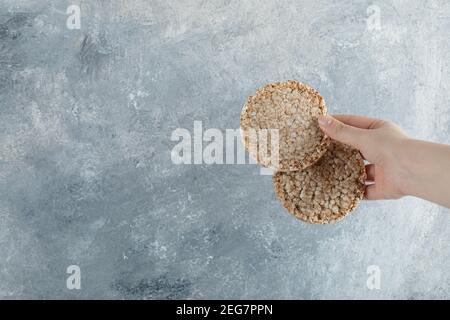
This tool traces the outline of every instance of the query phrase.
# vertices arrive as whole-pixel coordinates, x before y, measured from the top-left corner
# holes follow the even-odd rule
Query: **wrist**
[[[395,154],[398,156],[392,160],[396,162],[397,184],[397,189],[401,196],[417,196],[418,186],[420,186],[420,177],[417,165],[415,162],[415,153],[417,153],[417,140],[409,138],[405,138],[398,141],[395,147]]]

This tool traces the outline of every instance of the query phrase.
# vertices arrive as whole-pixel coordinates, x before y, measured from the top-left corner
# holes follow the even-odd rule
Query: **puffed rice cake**
[[[249,97],[241,112],[240,121],[240,127],[244,145],[250,155],[261,165],[280,171],[292,171],[301,170],[310,166],[318,160],[326,152],[331,140],[321,131],[318,125],[318,116],[327,114],[326,106],[323,98],[317,91],[309,86],[292,80],[265,85],[258,89],[254,95]],[[279,145],[278,159],[274,162],[273,151],[271,145],[271,132],[268,133],[267,156],[261,155],[257,148],[250,147],[251,141],[247,133],[251,130],[262,133],[263,129],[278,129]]]
[[[363,197],[366,176],[363,158],[357,150],[338,142],[333,141],[325,154],[318,162],[302,171],[288,172],[276,172],[273,177],[273,182],[276,195],[286,209],[297,218],[309,223],[322,224],[335,222],[343,218],[355,208]]]

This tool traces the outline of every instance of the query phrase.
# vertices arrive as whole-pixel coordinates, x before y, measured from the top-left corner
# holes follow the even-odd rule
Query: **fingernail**
[[[322,126],[330,126],[332,122],[332,118],[331,117],[327,115],[328,116],[320,116],[318,120],[319,124]]]

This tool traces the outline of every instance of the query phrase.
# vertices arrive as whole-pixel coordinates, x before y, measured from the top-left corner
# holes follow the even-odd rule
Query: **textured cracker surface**
[[[352,148],[333,141],[329,149],[319,161],[302,171],[288,172],[277,172],[273,177],[275,193],[286,209],[297,218],[310,223],[321,224],[339,221],[357,207],[359,201],[363,198],[364,190],[365,172],[363,159],[358,151]]]
[[[267,145],[268,153],[258,151],[255,144],[248,135],[244,135],[244,144],[251,156],[264,166],[283,171],[293,171],[305,168],[317,161],[326,151],[329,144],[329,138],[320,130],[317,120],[319,116],[326,114],[326,107],[323,97],[314,89],[309,86],[292,80],[265,85],[258,89],[254,95],[249,97],[241,112],[240,125],[243,133],[253,129],[259,137],[258,146],[267,141],[261,139],[260,132],[266,129],[278,129],[278,156],[275,161],[271,156],[273,152],[269,132]],[[251,143],[255,147],[250,147]]]
[[[203,128],[237,129],[243,102],[258,86],[279,79],[300,79],[318,90],[333,113],[360,114],[397,121],[412,137],[450,143],[450,3],[446,0],[403,1],[269,0],[264,1],[122,0],[108,1],[0,0],[0,298],[5,299],[31,298],[206,299],[328,299],[450,298],[450,210],[410,197],[394,201],[367,201],[339,223],[318,226],[299,222],[285,211],[273,192],[272,177],[260,175],[260,165],[175,165],[170,161],[171,133],[176,128],[186,128],[192,133],[194,119],[203,121]],[[81,30],[67,30],[65,12],[69,4],[82,2]],[[81,290],[66,289],[66,267],[72,264],[80,265],[82,275]],[[381,290],[367,289],[367,267],[377,264],[381,272]],[[380,6],[380,29],[367,29],[367,9],[374,4]]]

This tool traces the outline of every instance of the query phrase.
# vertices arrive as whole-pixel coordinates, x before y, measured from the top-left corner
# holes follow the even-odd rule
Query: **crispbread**
[[[328,150],[320,160],[313,165],[301,171],[285,172],[278,171],[273,177],[273,182],[276,195],[286,209],[297,218],[310,223],[321,224],[335,222],[343,218],[354,209],[363,197],[366,174],[363,159],[360,152],[339,142],[333,141]]]
[[[320,129],[317,122],[318,116],[326,114],[326,106],[324,100],[317,91],[309,86],[293,80],[269,84],[258,89],[254,95],[249,97],[241,112],[240,125],[243,136],[243,142],[250,155],[261,165],[281,171],[292,171],[301,170],[308,167],[317,161],[327,150],[330,140]],[[266,129],[278,130],[278,156],[274,162],[274,151],[272,145],[268,143],[267,148],[269,157],[259,154],[256,148],[250,147],[251,141],[246,133],[254,129],[258,133]],[[269,131],[268,140],[272,141],[273,136]]]

